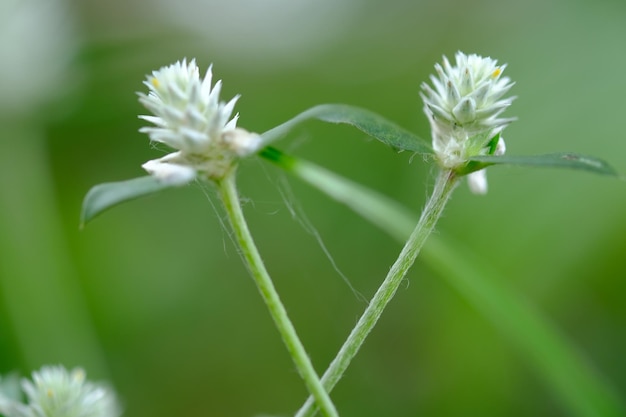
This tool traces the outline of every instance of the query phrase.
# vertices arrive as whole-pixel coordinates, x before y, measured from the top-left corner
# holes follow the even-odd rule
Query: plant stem
[[[258,251],[249,230],[242,211],[235,183],[235,169],[218,183],[222,201],[243,256],[249,269],[291,356],[312,397],[325,416],[330,417],[338,417],[338,413],[315,370],[293,325],[289,318]]]
[[[433,230],[457,182],[458,178],[453,171],[444,170],[439,172],[434,187],[433,192],[424,209],[417,225],[410,236],[399,256],[358,322],[323,376],[322,382],[327,392],[331,392],[334,387],[341,377],[373,328],[387,305],[393,297],[402,280],[413,263],[426,240]],[[314,399],[310,396],[305,403],[297,413],[295,417],[309,417],[314,416],[317,410],[314,405]]]

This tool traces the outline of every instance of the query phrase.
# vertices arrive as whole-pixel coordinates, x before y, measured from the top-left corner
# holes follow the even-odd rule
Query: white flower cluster
[[[25,404],[0,391],[0,414],[6,417],[118,417],[121,413],[115,396],[108,388],[85,381],[85,372],[81,369],[75,369],[70,372],[60,366],[48,366],[43,368],[38,372],[33,372],[33,381],[22,379],[22,388],[27,398],[27,403]]]
[[[451,65],[447,58],[443,56],[443,65],[435,64],[437,76],[431,75],[432,87],[423,82],[421,96],[424,102],[424,110],[431,124],[433,148],[440,164],[445,168],[454,169],[464,166],[470,157],[492,153],[500,156],[505,150],[505,145],[501,135],[502,131],[514,118],[500,118],[501,113],[512,103],[514,97],[502,98],[513,85],[510,79],[501,75],[507,65],[498,66],[496,61],[490,58],[484,58],[475,54],[467,55],[457,51],[455,67]],[[487,189],[485,171],[478,171],[469,175],[469,183],[472,190],[477,193],[485,193]],[[494,147],[491,141],[497,137],[498,141]]]
[[[234,165],[237,159],[247,156],[258,151],[261,144],[261,136],[236,127],[238,115],[231,117],[238,95],[226,103],[219,101],[221,81],[212,86],[212,67],[201,80],[195,60],[188,62],[183,60],[152,73],[144,83],[150,89],[148,94],[139,93],[141,103],[155,115],[139,117],[153,123],[156,127],[145,127],[139,130],[148,134],[152,141],[163,143],[176,151],[158,159],[149,161],[142,166],[151,174],[162,181],[175,185],[184,184],[199,176],[214,180],[222,179]]]

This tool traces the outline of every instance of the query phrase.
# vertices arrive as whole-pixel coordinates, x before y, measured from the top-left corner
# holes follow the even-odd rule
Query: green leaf
[[[260,155],[318,189],[340,203],[345,204],[366,219],[390,233],[399,240],[403,240],[410,232],[416,221],[411,213],[395,201],[360,184],[340,176],[335,173],[310,162],[288,155],[275,148],[269,147],[262,150]]]
[[[619,176],[615,169],[603,160],[595,157],[572,153],[562,152],[542,155],[528,156],[522,156],[506,155],[498,156],[488,155],[471,157],[469,161],[474,161],[480,163],[480,167],[484,167],[492,165],[503,165],[501,164],[541,167],[563,168],[586,171],[603,175],[614,176]]]
[[[597,371],[589,361],[570,340],[565,337],[554,323],[532,304],[505,285],[502,274],[493,268],[492,264],[483,259],[479,259],[471,250],[450,239],[444,239],[440,236],[431,235],[419,258],[459,292],[517,348],[535,368],[548,387],[552,389],[571,416],[584,417],[596,416],[615,417],[626,415],[626,409],[617,392]]]
[[[83,202],[81,217],[81,227],[85,224],[104,211],[118,204],[160,191],[164,189],[173,187],[174,185],[164,183],[151,176],[146,176],[124,181],[99,184],[90,189]]]
[[[423,248],[419,259],[435,271],[465,298],[510,341],[537,371],[572,416],[582,417],[597,416],[615,417],[626,415],[626,409],[613,387],[609,384],[590,366],[588,361],[551,321],[532,305],[505,285],[499,273],[487,262],[476,257],[470,249],[432,234]],[[346,205],[372,223],[388,233],[400,243],[406,240],[417,223],[417,216],[390,198],[309,162],[287,155],[276,149],[268,148],[261,155],[341,203]]]
[[[351,125],[372,137],[398,150],[404,150],[421,154],[433,154],[433,151],[427,141],[419,137],[390,121],[377,114],[367,110],[352,106],[340,104],[326,104],[313,107],[301,113],[284,123],[267,131],[261,135],[264,146],[284,136],[298,125],[306,121],[314,119],[330,123]]]

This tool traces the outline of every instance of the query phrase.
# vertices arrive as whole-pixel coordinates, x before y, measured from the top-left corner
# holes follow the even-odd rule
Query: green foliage
[[[172,185],[163,183],[151,176],[146,176],[118,182],[113,182],[100,184],[91,188],[85,197],[83,202],[81,214],[81,226],[85,224],[104,211],[119,204],[172,187]]]
[[[284,123],[262,134],[263,142],[267,144],[281,138],[298,125],[309,120],[315,119],[330,123],[351,125],[367,134],[396,149],[416,152],[422,154],[432,154],[432,150],[424,140],[371,111],[366,110],[351,106],[339,104],[325,104],[310,108]],[[84,200],[81,217],[81,225],[85,224],[104,211],[123,202],[128,201],[172,187],[149,176],[119,182],[101,184],[94,187],[89,191]],[[260,152],[266,157],[271,157],[271,150],[265,149]]]
[[[268,147],[259,154],[286,171],[298,177],[340,203],[345,204],[358,214],[387,232],[400,241],[406,240],[417,220],[415,216],[407,209],[388,197],[373,191],[356,182],[352,181],[313,163],[287,154],[275,148]]]
[[[266,145],[284,136],[295,127],[304,122],[314,119],[330,123],[351,125],[372,137],[396,149],[427,155],[434,154],[428,142],[379,115],[370,111],[356,107],[342,104],[324,104],[310,108],[284,123],[262,134],[263,142]]]
[[[597,375],[573,344],[562,335],[542,313],[504,285],[497,272],[468,249],[436,235],[431,235],[419,258],[449,283],[509,340],[533,367],[573,415],[580,417],[604,416],[611,417],[626,415],[626,409],[613,388]],[[271,161],[330,197],[348,207],[401,242],[406,240],[417,221],[415,216],[407,209],[385,196],[309,162],[274,150]]]
[[[145,124],[134,117],[140,110],[135,94],[148,70],[183,57],[197,57],[203,68],[213,62],[229,97],[240,93],[241,125],[259,133],[315,103],[341,101],[376,110],[428,140],[418,86],[432,71],[432,63],[460,48],[499,57],[517,83],[512,92],[520,97],[510,110],[519,120],[506,129],[510,153],[528,155],[562,149],[600,155],[623,173],[626,169],[626,143],[622,138],[624,54],[618,53],[626,36],[626,2],[559,1],[323,2],[303,14],[307,27],[270,8],[261,17],[255,8],[215,8],[212,2],[197,2],[187,13],[211,36],[204,36],[171,11],[177,2],[108,2],[106,10],[74,2],[39,1],[54,8],[68,5],[78,24],[79,54],[63,82],[53,84],[65,96],[19,121],[7,114],[5,120],[38,131],[44,145],[30,156],[16,155],[15,146],[32,143],[10,129],[4,130],[2,220],[3,244],[0,277],[0,365],[4,371],[18,368],[26,375],[43,360],[81,365],[120,388],[129,415],[207,414],[224,416],[289,415],[306,395],[249,280],[239,279],[244,272],[204,194],[195,187],[137,201],[113,219],[105,215],[84,232],[77,232],[79,203],[90,186],[109,179],[130,178],[147,155],[161,156],[136,130]],[[617,388],[626,395],[626,309],[623,253],[626,249],[626,192],[613,180],[564,171],[489,169],[490,193],[480,199],[459,187],[436,234],[421,254],[423,262],[439,234],[479,256],[477,267],[494,268],[507,287],[533,301]],[[341,385],[336,400],[342,414],[360,416],[521,416],[569,415],[511,347],[426,267],[419,266],[405,289]],[[241,167],[238,180],[247,203],[244,207],[263,255],[320,371],[361,306],[350,294],[283,205],[274,181],[267,181],[265,167],[255,161]],[[312,188],[294,180],[289,204],[302,205],[339,264],[358,290],[368,295],[395,253],[397,244]],[[380,147],[336,137],[293,143],[300,155],[379,190],[410,208],[410,229],[423,199],[429,168]],[[86,329],[65,313],[68,295],[84,303],[83,309],[68,310],[90,326]],[[30,59],[34,52],[7,36],[7,45]],[[236,36],[253,19],[260,36]],[[95,335],[101,346],[88,343],[74,334]],[[26,23],[35,39],[42,39],[38,26]],[[3,95],[9,110],[15,106],[13,95]],[[29,320],[21,321],[12,308],[17,305]],[[32,186],[32,178],[44,178],[43,187]],[[8,290],[14,284],[25,289],[16,295]],[[302,127],[315,129],[322,124],[313,120]],[[59,285],[58,275],[77,285]],[[119,30],[128,26],[129,9],[133,19],[132,30]],[[105,372],[93,356],[105,358]],[[206,15],[225,27],[207,24]],[[313,35],[303,42],[295,33]],[[320,25],[330,14],[338,18]]]
[[[616,170],[603,160],[595,157],[566,152],[529,156],[504,155],[498,156],[488,155],[471,157],[471,161],[479,162],[481,167],[485,167],[493,165],[515,165],[533,167],[562,168],[585,171],[598,174],[618,177],[618,174]]]
[[[491,277],[486,267],[462,250],[437,241],[425,248],[425,260],[435,270],[444,277],[490,321],[496,325],[526,356],[573,414],[582,417],[595,415],[612,416],[621,415],[625,410],[611,389],[592,372],[572,347],[541,314]],[[259,155],[300,178],[334,199],[347,206],[400,241],[405,241],[415,221],[410,212],[390,199],[314,164],[288,155],[273,147],[268,146],[260,151]],[[350,106],[333,104],[316,106],[261,135],[265,144],[275,141],[303,122],[314,119],[330,123],[342,123],[351,125],[393,148],[431,155],[432,151],[421,139],[372,112]],[[597,158],[570,153],[556,153],[536,156],[479,156],[471,158],[465,170],[459,173],[464,174],[493,165],[516,165],[573,169],[617,177],[616,171],[604,161]],[[121,203],[171,187],[149,176],[120,182],[101,184],[91,189],[84,200],[81,221],[85,223],[107,209]]]
[[[424,140],[375,113],[357,107],[340,104],[325,104],[310,108],[284,123],[261,134],[265,145],[281,138],[298,125],[313,119],[330,123],[351,125],[372,137],[396,149],[431,155],[433,151]],[[465,169],[460,170],[459,174],[466,174],[491,165],[521,165],[533,167],[542,167],[565,168],[607,175],[617,176],[616,171],[604,161],[598,158],[570,153],[557,153],[548,155],[528,156],[495,156],[489,155],[472,157]],[[128,201],[172,187],[172,185],[163,183],[149,176],[124,181],[101,184],[92,188],[85,197],[81,217],[81,225],[86,223],[104,211],[123,202]],[[260,151],[261,156],[275,162],[279,161],[284,168],[289,168],[290,159],[275,148],[267,147]]]

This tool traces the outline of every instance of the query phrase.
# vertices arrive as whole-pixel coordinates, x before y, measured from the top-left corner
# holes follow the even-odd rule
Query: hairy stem
[[[327,392],[331,392],[335,385],[339,381],[352,360],[377,322],[385,308],[393,297],[402,280],[413,263],[426,240],[433,230],[457,182],[457,177],[453,171],[440,171],[437,177],[433,192],[424,209],[417,225],[410,236],[399,256],[358,322],[323,376],[322,383]],[[305,403],[297,413],[295,417],[312,417],[317,411],[313,397],[309,397]]]
[[[243,257],[249,269],[291,356],[314,401],[325,416],[330,417],[338,417],[338,413],[314,368],[301,342],[260,256],[249,230],[242,211],[235,183],[234,170],[219,183],[219,189],[223,204],[234,232]]]

